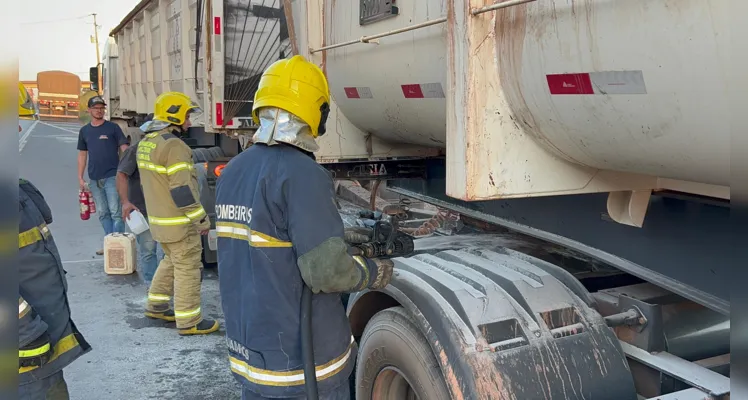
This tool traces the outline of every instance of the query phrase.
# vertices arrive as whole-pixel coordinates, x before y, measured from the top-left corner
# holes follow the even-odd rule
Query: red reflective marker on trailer
[[[441,83],[426,83],[424,84],[411,84],[401,85],[402,92],[405,98],[445,98],[444,92]]]
[[[222,27],[222,21],[220,16],[215,16],[213,22],[214,33],[213,40],[213,47],[214,45],[213,51],[216,53],[222,53],[223,39],[221,35]]]
[[[344,90],[347,98],[358,99],[372,99],[373,95],[370,87],[345,87]]]
[[[594,94],[589,76],[590,75],[586,73],[579,74],[555,74],[546,76],[551,95],[568,95],[575,94],[579,95],[588,94]]]
[[[216,114],[216,125],[218,126],[222,126],[223,124],[223,104],[221,103],[217,103],[215,104]]]
[[[546,75],[549,90],[551,95],[593,95],[598,94],[610,95],[633,94],[647,94],[642,71],[635,71],[607,71],[584,73],[554,74]]]
[[[220,127],[221,125],[222,127],[224,122],[223,107],[223,103],[216,103],[215,107],[216,109],[216,125]],[[226,126],[232,126],[233,124],[233,120],[229,120],[226,124]]]

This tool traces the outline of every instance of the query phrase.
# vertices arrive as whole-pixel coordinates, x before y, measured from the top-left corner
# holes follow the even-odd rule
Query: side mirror
[[[98,66],[94,67],[89,68],[89,79],[91,82],[91,89],[96,92],[98,93],[99,91],[99,70]]]

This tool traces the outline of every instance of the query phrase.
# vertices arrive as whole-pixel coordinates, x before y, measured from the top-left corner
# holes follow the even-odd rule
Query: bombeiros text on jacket
[[[252,208],[241,205],[218,204],[215,206],[217,218],[221,220],[227,220],[240,221],[245,224],[249,226],[251,222],[252,216]]]

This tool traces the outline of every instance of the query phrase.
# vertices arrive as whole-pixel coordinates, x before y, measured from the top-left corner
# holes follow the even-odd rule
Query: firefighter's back
[[[289,212],[290,208],[308,207],[308,213],[320,212],[308,199],[296,192],[302,189],[329,191],[331,202],[334,198],[332,182],[326,172],[311,157],[297,149],[283,144],[271,146],[256,144],[230,161],[217,184],[216,209],[220,287],[232,372],[245,387],[264,396],[298,397],[304,395],[300,331],[300,300],[304,282],[297,266],[298,250],[293,243],[301,241],[298,235],[315,235],[315,232],[299,232],[292,229],[294,221],[290,217],[301,218],[297,212]],[[320,393],[324,393],[346,382],[354,364],[356,349],[351,340],[351,333],[339,293],[314,295],[313,308],[314,344]],[[331,214],[329,218],[341,219],[338,214]]]
[[[197,179],[191,159],[186,156],[175,158],[175,154],[190,154],[191,151],[187,145],[168,129],[147,134],[138,144],[137,159],[150,226],[153,237],[156,241],[163,243],[173,243],[181,240],[194,231],[191,220],[177,206],[173,198],[169,177],[179,171],[190,170],[193,187],[197,187]],[[199,199],[198,193],[192,189],[192,199]]]

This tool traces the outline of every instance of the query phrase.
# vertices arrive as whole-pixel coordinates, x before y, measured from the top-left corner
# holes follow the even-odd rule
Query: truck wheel
[[[224,157],[224,153],[220,147],[212,147],[208,149],[210,156],[210,158],[206,161],[214,161],[222,157]]]
[[[401,307],[394,307],[378,312],[368,323],[362,337],[356,371],[357,400],[450,400],[450,395],[438,364],[430,346],[406,311]]]
[[[198,163],[200,163],[207,162],[206,151],[204,148],[197,148],[193,149],[193,162]]]

